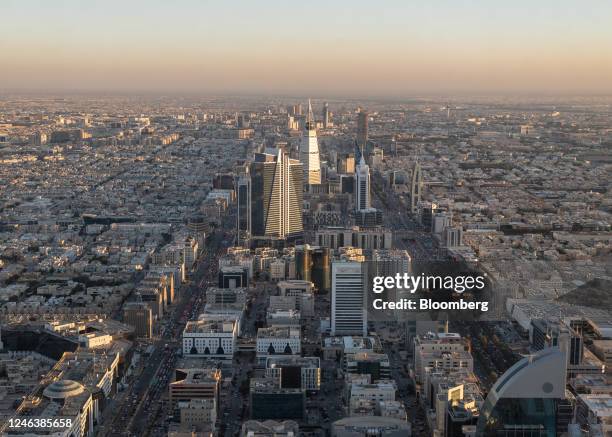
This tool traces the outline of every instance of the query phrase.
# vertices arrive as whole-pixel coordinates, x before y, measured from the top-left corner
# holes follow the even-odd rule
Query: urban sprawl
[[[608,436],[612,434],[612,178],[612,107],[602,98],[420,98],[403,101],[215,97],[82,95],[0,96],[0,436],[347,437]],[[429,318],[379,320],[369,315],[368,304],[374,278],[433,274],[454,277],[459,272],[486,277],[491,291],[485,321],[462,321],[436,309]],[[454,294],[447,306],[432,302],[432,309],[476,305],[468,292]],[[436,292],[425,288],[421,297],[429,300]],[[398,289],[398,301],[411,294]],[[431,264],[448,271],[428,271]]]

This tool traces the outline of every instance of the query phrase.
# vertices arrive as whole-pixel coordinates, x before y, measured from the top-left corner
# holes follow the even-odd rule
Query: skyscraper
[[[251,233],[251,180],[249,175],[239,176],[237,184],[237,204],[238,208],[237,221],[237,232],[238,238],[249,238]]]
[[[362,155],[355,172],[355,177],[356,181],[355,188],[356,192],[355,195],[356,205],[355,209],[359,211],[368,209],[371,207],[370,194],[370,176],[369,167],[366,163]]]
[[[311,281],[312,269],[312,248],[307,244],[305,245],[300,245],[295,247],[296,279],[301,280],[307,281]]]
[[[369,115],[367,111],[361,110],[358,114],[357,139],[357,143],[359,147],[362,151],[366,151],[366,146],[368,139],[368,119]]]
[[[323,108],[322,114],[323,118],[323,126],[326,130],[330,125],[330,117],[328,104],[329,103],[325,102]]]
[[[278,150],[277,156],[259,153],[255,155],[255,161],[250,165],[251,183],[251,230],[252,236],[292,240],[298,239],[303,235],[302,212],[303,186],[303,168],[301,162],[289,158],[282,150]]]
[[[316,124],[314,118],[311,104],[309,99],[308,108],[308,113],[305,131],[300,147],[300,160],[303,165],[305,177],[305,183],[310,185],[315,184],[321,184],[321,174],[318,143],[316,133]]]
[[[422,197],[422,193],[423,181],[422,172],[420,164],[417,159],[415,162],[414,168],[412,173],[411,190],[411,211],[414,215],[416,212],[418,203],[419,203]]]
[[[355,171],[355,156],[352,152],[348,154],[338,156],[337,161],[337,172],[341,174],[353,174]]]
[[[366,300],[365,296],[366,292],[365,284],[366,272],[364,272],[366,265],[360,262],[336,261],[332,263],[332,296],[331,327],[332,335],[353,335],[367,336],[367,314],[365,306]]]
[[[311,279],[317,289],[320,293],[329,292],[331,280],[330,273],[330,249],[326,247],[314,247],[312,254],[312,262]]]

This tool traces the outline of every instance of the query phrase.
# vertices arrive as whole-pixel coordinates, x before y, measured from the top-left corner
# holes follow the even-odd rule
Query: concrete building
[[[315,231],[314,240],[317,245],[336,250],[342,247],[350,246],[366,250],[385,249],[392,249],[392,243],[393,234],[390,230],[383,228],[362,228],[356,227],[352,228],[334,227],[327,227]]]
[[[256,352],[258,359],[261,363],[265,363],[266,359],[270,356],[277,355],[300,355],[301,351],[301,347],[300,326],[273,326],[271,327],[258,329],[256,343]]]
[[[153,314],[150,306],[144,302],[127,302],[123,308],[123,319],[125,323],[133,327],[134,327],[134,333],[137,338],[151,338],[153,334]]]
[[[217,410],[216,399],[207,399],[201,398],[199,399],[192,399],[188,401],[179,401],[178,406],[181,426],[187,429],[198,432],[212,431],[215,427],[215,423],[217,419]]]
[[[239,318],[234,315],[208,314],[203,314],[198,321],[188,321],[183,332],[182,340],[184,356],[192,355],[221,359],[226,359],[231,360],[234,354],[236,341],[239,331]]]
[[[253,420],[249,420],[242,424],[241,437],[298,437],[299,433],[299,425],[294,421],[289,420],[281,421],[266,420],[262,422]]]
[[[420,382],[424,381],[425,367],[442,368],[464,368],[473,372],[473,357],[466,351],[466,347],[460,335],[455,333],[429,333],[425,335],[415,337],[414,342],[414,365],[416,381]]]
[[[391,375],[389,359],[387,355],[388,354],[368,352],[358,352],[354,353],[344,353],[344,370],[350,374],[365,374],[370,375],[370,380],[373,382],[383,379],[389,379]]]
[[[175,370],[174,381],[169,384],[169,397],[172,408],[176,407],[177,403],[183,401],[189,401],[197,399],[214,399],[217,406],[221,381],[221,371],[216,368],[180,368]]]
[[[269,356],[266,360],[266,376],[278,377],[282,388],[299,388],[310,391],[316,391],[320,390],[321,378],[320,358],[316,357],[280,356]]]
[[[410,423],[403,420],[390,417],[370,416],[365,416],[361,417],[347,417],[334,422],[331,427],[331,437],[369,437],[373,436],[380,437],[410,437],[412,434]]]

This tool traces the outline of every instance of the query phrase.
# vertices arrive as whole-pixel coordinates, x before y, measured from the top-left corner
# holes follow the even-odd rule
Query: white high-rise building
[[[365,210],[371,208],[370,191],[370,177],[369,166],[366,164],[362,154],[359,164],[356,169],[355,178],[356,183],[355,186],[356,193],[355,197],[356,201],[356,210]]]
[[[365,264],[360,262],[336,261],[332,263],[332,303],[331,326],[332,335],[354,335],[367,336],[366,290],[365,286],[366,280]]]
[[[300,147],[300,161],[302,162],[304,171],[304,182],[307,184],[321,184],[321,176],[319,150],[316,132],[316,123],[314,119],[311,103],[309,99],[308,108],[308,113],[305,131]]]

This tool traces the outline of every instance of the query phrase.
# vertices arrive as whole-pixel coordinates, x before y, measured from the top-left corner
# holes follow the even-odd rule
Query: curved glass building
[[[519,361],[504,373],[493,386],[483,405],[477,425],[477,437],[517,436],[530,437],[556,437],[559,429],[568,425],[563,423],[564,417],[558,414],[560,407],[564,404],[566,381],[566,354],[558,348],[543,350]]]

